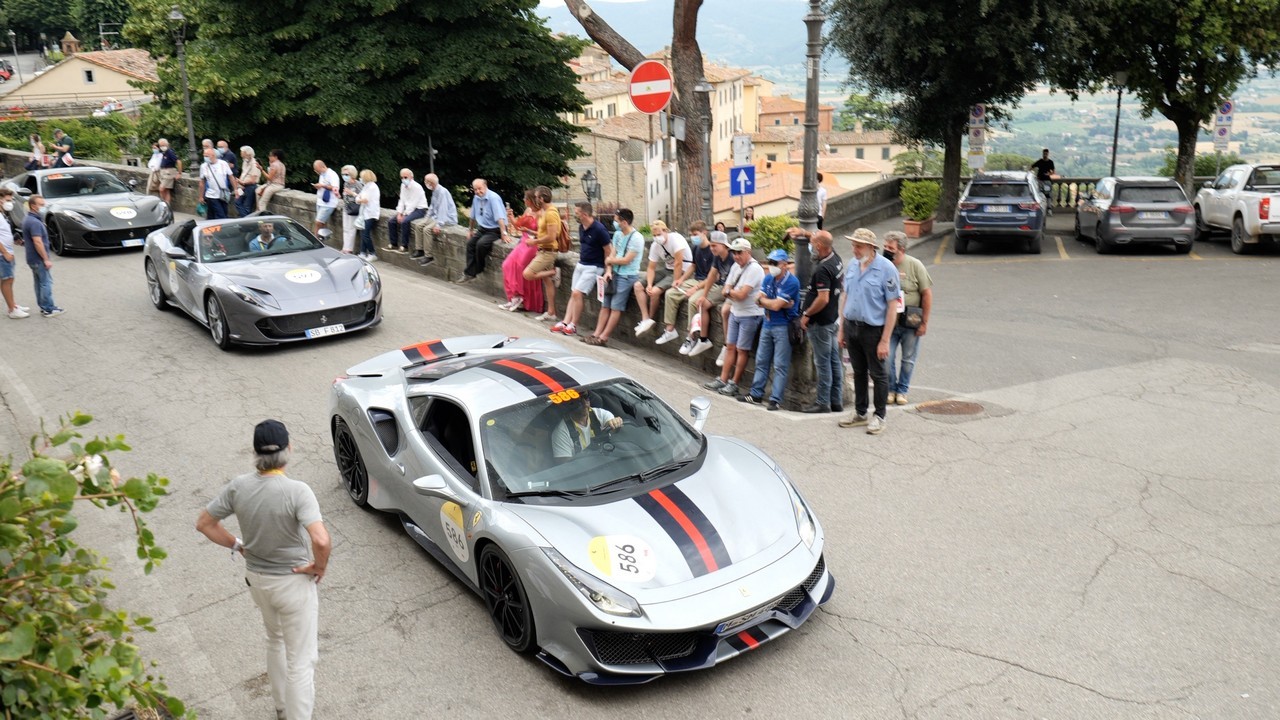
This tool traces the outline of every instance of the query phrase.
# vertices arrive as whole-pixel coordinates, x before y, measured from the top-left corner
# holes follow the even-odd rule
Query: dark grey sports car
[[[34,170],[17,176],[4,183],[23,195],[38,193],[48,202],[47,224],[51,249],[58,255],[76,251],[98,251],[142,246],[148,234],[170,224],[174,218],[170,208],[158,198],[141,194],[106,170],[90,167]]]
[[[367,261],[323,245],[303,227],[285,216],[251,216],[241,219],[188,221],[151,233],[146,240],[144,267],[151,300],[160,311],[175,304],[208,328],[215,343],[224,350],[234,344],[269,345],[320,338],[373,327],[381,320],[381,282],[378,272]]]

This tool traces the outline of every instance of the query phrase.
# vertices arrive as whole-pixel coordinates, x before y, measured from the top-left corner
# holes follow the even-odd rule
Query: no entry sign
[[[653,60],[646,60],[637,65],[631,72],[629,88],[630,99],[638,111],[647,114],[656,114],[665,109],[673,95],[673,79],[670,71],[663,63]]]

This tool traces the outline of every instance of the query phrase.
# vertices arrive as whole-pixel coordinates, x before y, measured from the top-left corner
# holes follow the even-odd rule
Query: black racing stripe
[[[674,484],[663,489],[663,493],[677,505],[694,524],[698,529],[712,553],[719,568],[723,568],[731,565],[732,561],[721,537],[715,527],[695,503]]]
[[[515,362],[533,369],[546,375],[566,389],[579,387],[580,383],[566,372],[550,363],[519,358]]]
[[[649,513],[675,543],[684,557],[688,566],[694,577],[699,577],[711,572],[691,537],[684,530],[676,519],[654,498],[648,494],[643,494],[633,498],[645,511]]]
[[[507,366],[494,363],[490,363],[483,366],[486,370],[491,371],[514,381],[529,390],[536,395],[544,395],[550,392],[549,388],[544,383],[529,375],[516,369]]]
[[[545,395],[555,392],[578,387],[579,383],[569,374],[558,368],[542,362],[533,362],[520,358],[501,358],[485,365],[484,368],[514,380],[537,395]]]
[[[750,646],[735,634],[727,638],[726,641],[732,647],[740,652],[744,652],[751,648]]]
[[[402,351],[407,359],[414,363],[437,360],[452,356],[441,340],[435,340],[404,347]]]
[[[758,625],[743,631],[754,639],[758,643],[763,643],[769,640],[770,636]]]

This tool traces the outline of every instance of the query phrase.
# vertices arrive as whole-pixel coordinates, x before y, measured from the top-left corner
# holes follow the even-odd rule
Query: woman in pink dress
[[[498,306],[509,311],[527,310],[539,313],[543,311],[545,302],[541,280],[528,281],[523,278],[524,270],[537,253],[536,237],[537,227],[537,218],[532,209],[534,203],[532,193],[526,190],[525,197],[526,211],[516,220],[508,207],[508,224],[522,231],[516,246],[503,262],[504,288],[508,301]]]

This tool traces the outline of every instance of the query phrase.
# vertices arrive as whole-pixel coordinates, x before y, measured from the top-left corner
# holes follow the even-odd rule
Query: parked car
[[[234,344],[267,345],[304,341],[371,328],[381,321],[381,282],[379,274],[367,261],[324,245],[298,223],[284,216],[254,215],[241,219],[188,221],[151,233],[146,240],[144,270],[151,302],[161,311],[174,304],[209,329],[213,341],[224,351]]]
[[[3,183],[20,195],[41,194],[48,203],[47,223],[50,247],[58,256],[73,251],[97,251],[141,247],[148,234],[171,223],[173,218],[170,208],[158,198],[135,192],[133,182],[127,184],[105,169],[83,166],[30,170]]]
[[[1215,180],[1206,182],[1196,195],[1194,205],[1198,230],[1204,236],[1216,231],[1229,231],[1232,252],[1241,254],[1251,251],[1265,241],[1274,243],[1280,241],[1280,165],[1263,165],[1241,164],[1228,167]]]
[[[1181,186],[1172,178],[1152,177],[1104,177],[1098,181],[1094,190],[1084,195],[1077,207],[1075,218],[1075,238],[1081,241],[1091,241],[1100,255],[1110,252],[1117,246],[1136,244],[1172,244],[1176,251],[1183,254],[1191,252],[1196,234],[1194,210]]]
[[[670,673],[700,670],[734,658],[801,627],[831,596],[836,583],[825,563],[823,529],[788,474],[764,452],[741,440],[702,433],[711,401],[697,397],[690,403],[691,423],[644,386],[616,369],[547,341],[492,335],[433,340],[393,350],[351,367],[332,384],[328,417],[337,468],[354,504],[396,514],[407,533],[467,588],[480,596],[501,640],[515,652],[532,654],[559,673],[598,684],[642,683]],[[459,635],[462,647],[483,641]]]
[[[997,171],[977,174],[966,187],[957,206],[954,220],[955,248],[956,254],[966,254],[974,240],[1025,240],[1029,253],[1040,254],[1046,214],[1047,201],[1033,173],[1020,171]]]

